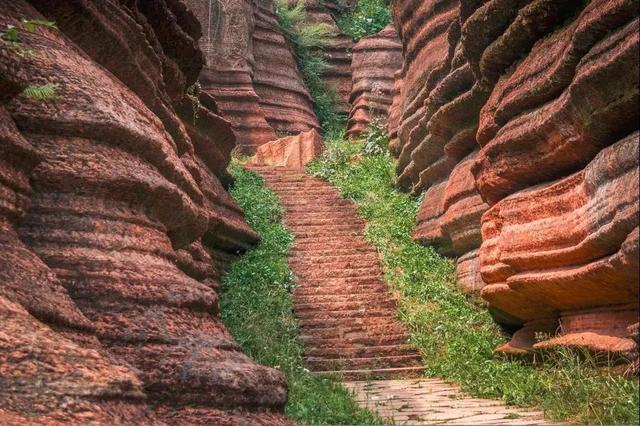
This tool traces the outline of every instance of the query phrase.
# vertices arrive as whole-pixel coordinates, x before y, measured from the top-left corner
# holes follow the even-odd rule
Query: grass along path
[[[282,212],[275,194],[265,187],[260,176],[235,165],[231,171],[237,181],[230,193],[245,211],[248,222],[263,237],[260,245],[237,261],[224,277],[220,291],[222,320],[238,343],[247,354],[259,363],[279,369],[287,375],[289,386],[289,400],[284,412],[293,420],[305,424],[381,424],[381,420],[369,411],[360,408],[345,388],[331,379],[318,377],[304,369],[302,344],[299,339],[298,325],[293,313],[292,295],[293,277],[287,265],[288,252],[294,238],[281,223]]]
[[[461,385],[461,389],[472,396],[501,399],[510,404],[544,408],[548,419],[600,424],[638,424],[638,381],[612,375],[567,352],[559,352],[550,356],[544,365],[535,367],[524,363],[496,358],[492,350],[506,340],[486,310],[457,290],[454,281],[454,264],[430,247],[424,247],[411,240],[411,234],[420,200],[394,190],[393,160],[379,147],[385,144],[380,135],[373,132],[364,143],[355,144],[339,139],[327,142],[327,150],[323,158],[307,167],[311,173],[327,179],[339,189],[344,197],[351,199],[357,204],[360,216],[367,221],[366,238],[379,250],[387,282],[400,299],[398,316],[409,328],[412,343],[420,350],[428,374]]]

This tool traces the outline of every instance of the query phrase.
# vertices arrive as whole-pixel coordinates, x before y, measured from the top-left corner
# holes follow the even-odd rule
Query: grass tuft
[[[287,375],[289,386],[289,400],[285,409],[286,416],[302,424],[381,424],[381,420],[370,412],[359,407],[345,388],[331,379],[318,377],[305,370],[303,360],[303,348],[299,338],[298,324],[294,316],[291,293],[294,283],[293,277],[287,263],[288,252],[294,238],[281,223],[282,212],[275,194],[264,186],[262,179],[258,175],[234,165],[231,170],[236,180],[231,194],[245,211],[248,223],[262,236],[261,244],[232,265],[222,282],[220,296],[222,320],[238,343],[247,354],[259,363],[279,369]]]
[[[391,9],[389,4],[389,0],[358,0],[355,8],[337,18],[337,23],[341,30],[355,41],[359,40],[363,37],[374,34],[378,32],[391,22]]]
[[[638,420],[638,381],[611,374],[607,369],[596,369],[588,359],[563,350],[550,355],[545,363],[534,366],[522,362],[505,360],[495,356],[492,350],[507,340],[483,307],[456,289],[453,262],[441,256],[431,247],[424,247],[414,242],[411,237],[420,200],[399,192],[394,187],[394,162],[387,153],[363,152],[365,143],[353,143],[337,138],[326,142],[327,150],[323,157],[308,166],[309,172],[328,180],[340,190],[343,196],[354,201],[362,218],[367,221],[366,237],[380,252],[387,282],[400,299],[398,316],[409,329],[412,343],[420,350],[428,374],[459,384],[464,391],[476,397],[499,398],[512,405],[543,407],[549,419],[599,424],[636,424]],[[365,135],[364,140],[373,138]]]

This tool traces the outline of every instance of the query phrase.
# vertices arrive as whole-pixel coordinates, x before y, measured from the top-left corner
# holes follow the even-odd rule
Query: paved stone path
[[[435,424],[458,425],[539,425],[548,424],[543,419],[543,413],[539,411],[530,411],[505,405],[501,401],[471,398],[460,393],[457,387],[436,379],[415,379],[411,380],[357,381],[344,383],[346,387],[353,391],[359,404],[379,413],[381,417],[394,420],[395,425],[430,425]]]
[[[396,303],[387,290],[376,250],[364,240],[364,222],[358,217],[354,204],[342,198],[337,190],[327,182],[290,169],[252,166],[251,168],[262,176],[267,186],[277,194],[284,209],[284,224],[294,235],[294,244],[289,257],[290,267],[296,278],[294,293],[294,309],[300,325],[308,369],[319,374],[340,374],[354,393],[360,404],[378,412],[383,418],[393,418],[396,424],[476,424],[531,425],[543,424],[541,413],[506,407],[502,402],[464,397],[455,387],[437,379],[420,379],[423,370],[419,353],[407,343],[408,337],[405,329],[395,316]]]

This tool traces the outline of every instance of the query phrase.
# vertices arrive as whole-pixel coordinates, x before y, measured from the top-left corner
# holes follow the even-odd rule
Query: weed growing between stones
[[[497,358],[492,350],[507,340],[478,300],[471,299],[457,290],[454,280],[454,263],[441,256],[431,247],[424,247],[414,242],[411,237],[420,200],[399,192],[394,187],[394,168],[392,159],[387,153],[362,155],[367,136],[359,143],[352,143],[338,137],[326,142],[327,150],[324,157],[307,166],[310,173],[328,180],[340,190],[343,196],[354,201],[362,218],[367,221],[366,238],[379,250],[387,283],[400,299],[398,316],[408,327],[412,342],[421,352],[427,373],[461,385],[463,391],[478,397],[502,399],[510,404],[541,407],[549,419],[601,424],[638,424],[638,381],[617,376],[606,369],[596,369],[590,358],[566,351],[549,354],[542,364],[534,365]]]
[[[288,252],[293,241],[292,236],[281,223],[282,213],[276,195],[266,187],[259,176],[236,165],[231,170],[236,180],[231,194],[245,211],[248,223],[260,234],[262,240],[258,247],[249,252],[233,265],[223,280],[220,293],[221,315],[223,321],[244,352],[259,363],[279,369],[287,375],[289,386],[289,400],[286,407],[286,413],[292,420],[305,424],[380,424],[381,420],[368,411],[359,408],[346,389],[330,379],[318,377],[305,370],[303,360],[303,348],[299,338],[298,324],[294,316],[291,292],[293,285],[293,277],[287,265]]]

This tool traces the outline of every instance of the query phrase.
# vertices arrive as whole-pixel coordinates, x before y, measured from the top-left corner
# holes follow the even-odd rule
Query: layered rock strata
[[[305,22],[308,24],[320,24],[325,26],[329,30],[332,37],[331,41],[328,45],[321,48],[323,56],[327,63],[328,67],[322,74],[322,79],[331,90],[334,90],[337,97],[338,103],[337,107],[340,112],[349,113],[349,99],[352,87],[352,77],[351,70],[353,42],[350,37],[343,33],[337,25],[331,12],[331,8],[320,0],[305,0],[305,7],[306,13]]]
[[[260,100],[259,102],[267,121],[276,131],[294,134],[314,128],[319,130],[319,123],[314,113],[312,100],[299,72],[292,50],[283,34],[279,30],[275,13],[273,0],[253,0],[255,27],[253,35],[253,43],[255,64],[254,69],[254,88]]]
[[[237,138],[237,145],[242,152],[251,153],[259,146],[276,138],[275,132],[266,120],[266,116],[260,105],[260,100],[253,87],[254,62],[253,39],[255,24],[253,3],[249,0],[227,0],[211,2],[196,0],[187,0],[187,4],[197,17],[202,26],[203,35],[199,40],[206,62],[199,79],[202,90],[214,97],[224,116],[230,120]]]
[[[458,257],[458,275],[462,286],[480,292],[503,322],[524,326],[502,350],[514,354],[561,345],[624,356],[633,351],[634,342],[627,338],[626,327],[638,320],[638,123],[638,2],[594,0],[585,4],[550,0],[516,1],[511,0],[414,2],[398,0],[393,3],[394,16],[404,48],[404,63],[394,105],[403,113],[389,125],[393,150],[398,154],[398,187],[418,193],[425,192],[415,238]]]
[[[195,81],[204,62],[197,43],[201,28],[193,15],[179,1],[138,2],[0,1],[0,26],[17,26],[18,41],[0,41],[0,69],[20,70],[15,79],[2,76],[1,120],[2,220],[2,258],[0,299],[2,346],[0,410],[8,416],[31,423],[95,422],[99,424],[184,423],[284,423],[280,411],[287,397],[283,374],[257,365],[243,355],[217,317],[217,282],[222,269],[232,256],[256,243],[257,238],[224,188],[231,181],[225,169],[236,141],[228,121],[221,118],[212,98],[189,99],[184,93]],[[37,98],[22,91],[26,86],[51,86],[55,94]],[[57,29],[37,22],[32,32],[21,19],[56,21]]]
[[[351,66],[352,82],[352,87],[349,100],[351,108],[347,125],[347,135],[351,138],[356,138],[366,130],[372,121],[378,120],[383,127],[387,120],[394,93],[395,72],[402,66],[402,46],[392,25],[388,25],[377,34],[363,38],[354,46]]]

